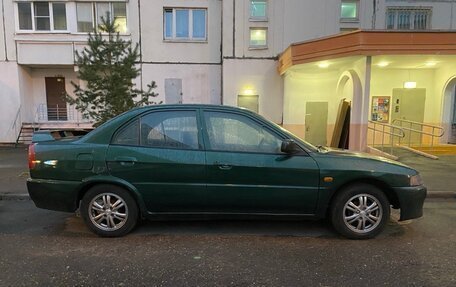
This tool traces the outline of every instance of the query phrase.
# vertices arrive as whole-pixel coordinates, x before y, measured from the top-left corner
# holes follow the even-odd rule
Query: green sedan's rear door
[[[198,130],[198,119],[196,110],[188,109],[178,110],[156,111],[143,116],[128,124],[116,133],[106,155],[107,164],[111,174],[132,184],[138,189],[144,199],[149,212],[197,212],[203,209],[206,188],[205,181],[205,153],[202,147],[202,141],[201,134]]]
[[[307,214],[314,214],[318,197],[319,171],[317,164],[313,158],[304,153],[297,155],[289,155],[281,152],[280,147],[283,139],[281,135],[271,127],[245,114],[228,111],[210,109],[203,111],[202,120],[206,128],[203,128],[206,147],[207,173],[207,203],[214,212],[239,213]]]

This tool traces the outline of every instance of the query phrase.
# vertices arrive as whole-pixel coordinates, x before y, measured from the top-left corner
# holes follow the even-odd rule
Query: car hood
[[[397,161],[393,160],[383,157],[367,153],[361,152],[352,151],[341,149],[340,149],[325,147],[326,150],[323,152],[326,154],[345,157],[358,158],[369,159],[382,162],[391,164],[403,167],[410,169],[414,169],[404,164]]]

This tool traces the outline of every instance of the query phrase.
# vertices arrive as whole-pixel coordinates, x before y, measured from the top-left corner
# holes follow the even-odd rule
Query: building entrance
[[[327,146],[327,136],[328,114],[328,102],[306,102],[305,129],[305,140],[315,145]]]
[[[401,124],[393,120],[399,119],[423,123],[424,121],[425,102],[426,96],[426,89],[422,88],[407,89],[403,88],[394,88],[393,91],[393,96],[391,117],[392,121],[391,123],[395,125],[399,125]],[[421,138],[421,134],[412,132],[405,130],[405,137],[403,141],[412,143],[413,144],[420,144],[422,139]],[[420,129],[420,126],[416,125],[412,125],[411,128],[414,129]],[[406,127],[410,127],[410,124],[403,123],[402,125]]]
[[[64,96],[66,92],[65,89],[65,78],[61,77],[46,77],[45,80],[46,91],[47,111],[47,119],[50,121],[68,121],[67,106],[64,100]]]

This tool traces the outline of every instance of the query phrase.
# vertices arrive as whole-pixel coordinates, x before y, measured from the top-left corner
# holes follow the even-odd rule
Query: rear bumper
[[[422,186],[415,186],[413,187],[406,187],[394,188],[400,204],[401,213],[400,217],[400,221],[405,220],[417,218],[421,217],[423,214],[423,207],[424,201],[426,197],[427,191],[426,187]]]
[[[29,195],[37,207],[45,209],[68,212],[74,212],[78,206],[77,197],[78,199],[78,187],[81,182],[53,180],[33,179],[29,178],[27,181],[27,187]]]

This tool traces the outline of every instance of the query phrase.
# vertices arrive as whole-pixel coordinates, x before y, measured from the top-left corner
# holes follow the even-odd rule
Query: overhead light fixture
[[[251,96],[251,95],[255,95],[257,94],[256,90],[252,87],[254,86],[246,86],[241,89],[240,95]]]
[[[417,84],[416,82],[408,81],[406,83],[405,81],[403,87],[406,89],[412,89],[416,88]]]
[[[328,68],[330,66],[329,62],[325,62],[327,61],[318,63],[318,67],[321,68]]]
[[[382,61],[378,63],[377,66],[381,67],[385,67],[389,65],[391,63],[384,61]]]
[[[430,67],[432,67],[436,65],[438,63],[434,61],[429,61],[425,63],[425,66]]]

